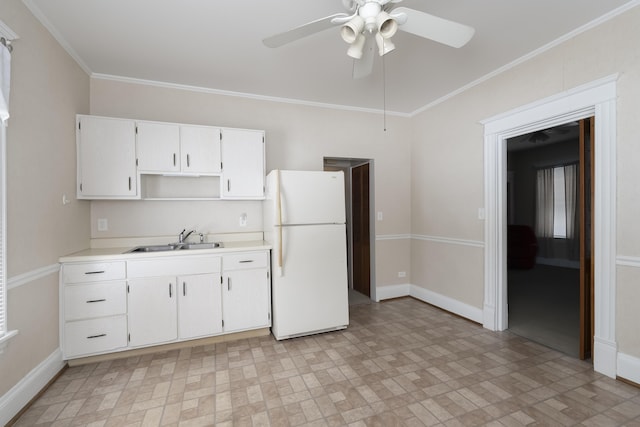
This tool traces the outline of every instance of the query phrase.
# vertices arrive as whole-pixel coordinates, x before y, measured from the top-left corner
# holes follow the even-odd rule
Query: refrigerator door
[[[283,227],[283,266],[279,269],[277,257],[273,257],[272,294],[273,313],[272,332],[277,340],[344,328],[349,324],[348,303],[345,224],[327,225],[293,226]]]
[[[273,223],[264,225],[278,225],[280,220],[286,225],[315,224],[345,223],[345,205],[344,174],[340,172],[310,171],[274,171],[269,174],[268,181],[268,194],[267,198],[271,203],[270,208],[275,210],[271,216]],[[278,205],[281,210],[281,217],[278,216]],[[278,174],[280,186],[277,192]]]

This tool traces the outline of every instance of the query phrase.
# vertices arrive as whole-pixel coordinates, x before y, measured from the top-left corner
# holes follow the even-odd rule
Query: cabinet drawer
[[[269,261],[268,256],[268,252],[252,252],[229,254],[223,256],[223,270],[231,270],[255,268],[267,268]]]
[[[127,346],[127,324],[125,315],[86,320],[65,323],[64,329],[65,333],[64,342],[64,350],[65,358],[77,357],[78,356],[104,352],[122,348]]]
[[[63,283],[77,283],[103,281],[120,279],[124,279],[126,275],[125,265],[124,261],[117,261],[115,262],[90,263],[64,264],[62,269],[63,273]]]
[[[76,285],[67,285],[64,289],[64,297],[65,321],[108,316],[122,314],[126,314],[126,281],[121,280],[111,282],[103,283]]]

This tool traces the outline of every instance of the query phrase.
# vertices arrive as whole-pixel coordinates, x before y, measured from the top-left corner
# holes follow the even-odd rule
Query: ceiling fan
[[[394,7],[403,0],[341,0],[349,13],[338,13],[312,21],[284,32],[263,39],[263,43],[268,47],[275,48],[341,24],[341,36],[345,42],[349,43],[347,54],[355,60],[353,74],[354,79],[368,76],[372,71],[374,55],[374,41],[378,48],[378,54],[382,56],[394,50],[395,46],[390,39],[396,32],[400,30],[456,48],[464,46],[474,35],[474,28],[406,7]]]

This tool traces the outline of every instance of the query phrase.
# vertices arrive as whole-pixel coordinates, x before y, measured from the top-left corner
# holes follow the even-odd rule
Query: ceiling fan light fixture
[[[356,15],[348,22],[344,24],[341,28],[341,36],[344,41],[351,44],[355,42],[359,34],[363,31],[365,24],[364,20],[360,15]]]
[[[397,33],[398,25],[394,18],[386,12],[382,11],[377,15],[376,19],[376,23],[378,31],[384,39],[388,39]]]
[[[366,40],[365,34],[358,34],[355,41],[351,44],[347,52],[348,56],[355,59],[361,59],[363,54],[364,45]]]
[[[394,50],[395,46],[392,41],[388,38],[384,38],[381,34],[380,32],[376,32],[375,39],[378,47],[379,55],[380,56],[382,56]]]

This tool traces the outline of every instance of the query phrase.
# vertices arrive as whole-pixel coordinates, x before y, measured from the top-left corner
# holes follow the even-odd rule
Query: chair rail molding
[[[594,347],[593,352],[594,370],[613,378],[616,376],[617,345],[616,340],[616,211],[616,82],[619,76],[615,74],[482,121],[484,128],[484,183],[486,216],[485,227],[485,260],[483,326],[489,329],[501,331],[508,327],[507,304],[506,231],[506,140],[512,137],[551,127],[574,120],[595,116],[595,156],[594,241],[596,248],[594,260]]]

